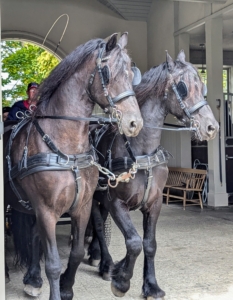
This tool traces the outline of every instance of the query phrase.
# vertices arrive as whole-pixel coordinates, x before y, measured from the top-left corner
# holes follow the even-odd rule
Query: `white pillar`
[[[221,154],[220,156],[219,143],[219,135],[213,140],[208,143],[208,155],[209,177],[209,184],[208,205],[213,207],[228,206],[228,195],[226,192],[225,160],[224,135],[224,113],[223,90],[223,79],[222,75],[223,65],[222,33],[222,16],[206,21],[205,27],[206,35],[206,55],[207,77],[207,84],[208,92],[207,99],[216,118],[221,124],[220,128],[221,142]],[[216,99],[221,99],[220,117],[217,107]],[[221,165],[219,162],[219,156],[221,160]]]
[[[3,182],[3,142],[1,132],[0,134],[0,162],[1,160],[0,167],[0,201],[1,205],[0,206],[0,299],[6,300],[5,299],[5,252],[4,233],[5,229],[4,222],[5,222],[4,217],[4,203]],[[0,122],[2,122],[2,100],[1,83],[0,86]],[[1,12],[1,1],[0,3],[0,14]],[[1,65],[0,67],[0,75],[1,73]],[[1,24],[0,26],[0,33],[1,31]]]

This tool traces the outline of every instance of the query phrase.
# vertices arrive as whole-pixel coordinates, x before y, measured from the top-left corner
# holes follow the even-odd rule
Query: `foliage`
[[[45,50],[36,45],[28,43],[17,41],[3,41],[1,44],[2,72],[8,76],[2,76],[2,90],[3,94],[2,96],[4,105],[10,101],[11,103],[19,99],[22,99],[26,97],[26,92],[27,86],[29,82],[36,82],[40,83],[48,76],[51,71],[59,62],[59,60],[51,54]],[[13,83],[13,88],[8,86]]]
[[[227,69],[223,69],[223,93],[228,93],[228,80],[229,74],[228,76],[228,71]],[[203,82],[207,85],[207,79],[208,77],[207,72],[205,69],[203,73],[202,70],[203,69],[198,69],[199,74]]]

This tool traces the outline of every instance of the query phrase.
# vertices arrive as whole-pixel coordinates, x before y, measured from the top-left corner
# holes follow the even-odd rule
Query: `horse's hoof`
[[[102,276],[102,279],[106,281],[111,281],[111,277],[109,273],[105,272],[104,272]]]
[[[100,263],[100,260],[90,259],[89,261],[90,265],[94,267],[98,267]]]
[[[24,291],[25,293],[33,297],[38,297],[41,293],[41,291],[42,293],[41,288],[35,288],[32,286],[27,284],[26,286],[25,284]]]
[[[111,289],[113,294],[117,297],[122,297],[126,294],[120,291],[114,286],[112,282],[111,283]]]

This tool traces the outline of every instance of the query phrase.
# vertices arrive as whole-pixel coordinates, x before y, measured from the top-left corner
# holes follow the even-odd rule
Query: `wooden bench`
[[[185,207],[189,205],[200,205],[202,210],[203,207],[201,195],[203,187],[204,182],[207,174],[207,170],[195,169],[183,168],[169,167],[169,173],[167,181],[162,195],[166,197],[166,204],[170,203],[168,202],[183,201],[183,208],[185,211]],[[192,203],[186,204],[187,201]]]

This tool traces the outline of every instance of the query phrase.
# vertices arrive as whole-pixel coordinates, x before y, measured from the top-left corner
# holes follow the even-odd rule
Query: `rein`
[[[109,118],[101,117],[101,118],[93,116],[88,118],[84,117],[79,117],[61,116],[43,116],[37,115],[39,116],[35,116],[35,118],[42,119],[60,119],[64,120],[79,121],[86,121],[91,123],[89,124],[100,124],[100,125],[104,124],[108,124],[117,123],[117,119],[113,118]]]
[[[175,129],[173,128],[160,127],[154,126],[156,127],[150,126],[142,126],[146,128],[158,129],[170,131],[189,131],[196,132],[197,130],[197,128],[195,127],[191,127],[187,128],[189,127],[184,127]]]

